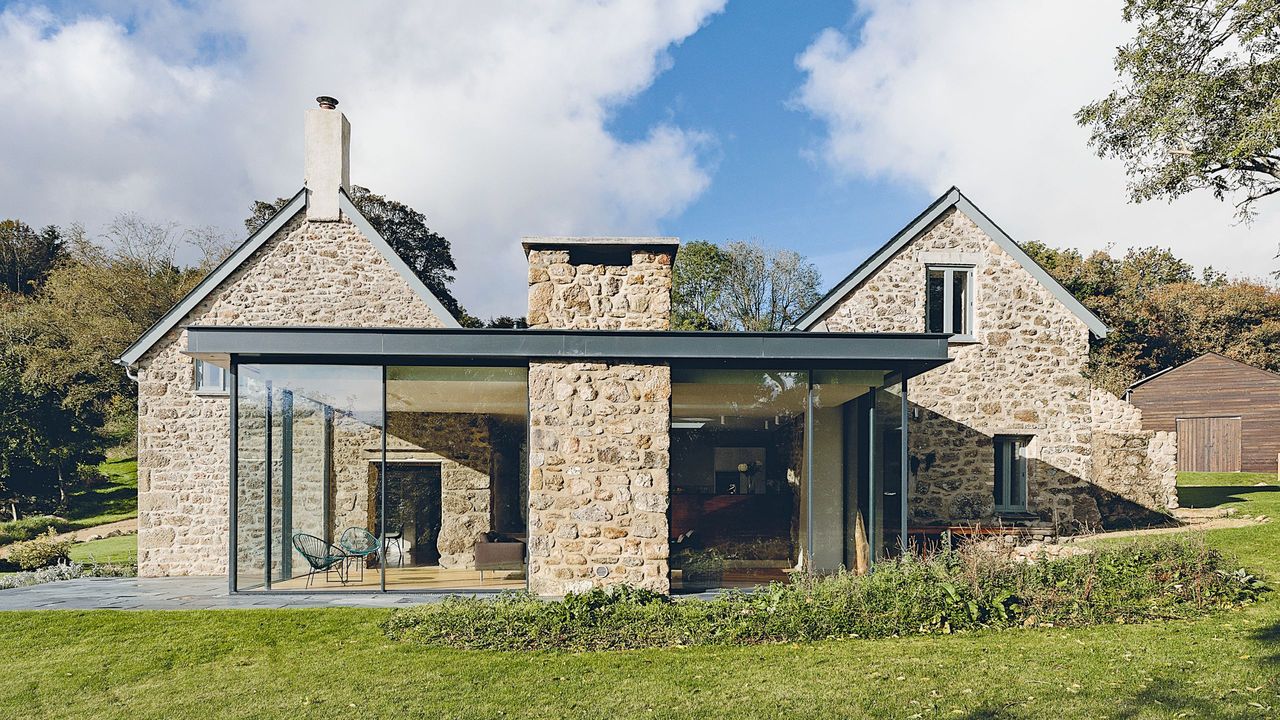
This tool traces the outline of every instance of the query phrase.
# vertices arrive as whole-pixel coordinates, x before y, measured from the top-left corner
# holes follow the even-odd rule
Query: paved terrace
[[[165,577],[161,578],[82,578],[0,590],[0,611],[25,610],[86,610],[107,609],[130,610],[197,610],[331,607],[362,607],[383,608],[437,602],[450,595],[467,595],[492,596],[492,593],[455,593],[297,592],[228,594],[226,577]],[[722,591],[712,591],[678,596],[682,598],[711,598]]]

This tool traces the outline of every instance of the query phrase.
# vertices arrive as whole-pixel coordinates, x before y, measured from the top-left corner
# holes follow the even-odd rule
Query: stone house
[[[348,199],[350,125],[329,97],[305,114],[305,187],[120,357],[139,385],[139,567],[142,575],[226,575],[231,592],[310,590],[530,590],[546,596],[624,582],[664,592],[758,584],[797,571],[862,570],[917,541],[936,541],[936,529],[982,521],[1048,529],[1090,526],[1171,504],[1168,434],[1141,432],[1137,409],[1091,387],[1082,374],[1089,333],[1106,331],[955,190],[945,197],[810,313],[803,328],[783,333],[670,332],[671,275],[679,241],[660,237],[526,237],[529,329],[463,329]]]
[[[1106,337],[1106,326],[1034,261],[1009,236],[956,188],[952,188],[829,292],[797,322],[797,330],[837,332],[948,332],[950,363],[915,379],[911,391],[909,468],[911,519],[918,525],[952,525],[959,522],[1024,525],[1071,530],[1093,529],[1146,520],[1155,511],[1176,507],[1176,440],[1169,432],[1143,430],[1141,411],[1090,382],[1085,372],[1091,336]]]

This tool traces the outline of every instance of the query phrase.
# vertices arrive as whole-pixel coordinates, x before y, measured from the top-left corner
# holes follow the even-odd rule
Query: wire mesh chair
[[[369,555],[376,555],[381,562],[379,552],[380,544],[377,537],[364,528],[352,526],[344,530],[339,539],[339,545],[349,558],[356,561],[360,570],[360,580],[363,581],[363,575]]]
[[[324,572],[326,582],[329,582],[329,574],[332,570],[337,573],[340,583],[345,586],[348,581],[346,569],[346,561],[349,556],[340,548],[318,537],[303,533],[295,533],[292,537],[292,543],[294,547],[306,560],[310,568],[307,577],[305,587],[310,588],[315,573]]]

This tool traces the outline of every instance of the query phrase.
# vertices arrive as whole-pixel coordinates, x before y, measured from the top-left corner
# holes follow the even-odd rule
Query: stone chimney
[[[307,190],[307,219],[317,221],[336,221],[340,219],[339,202],[339,189],[350,189],[349,167],[350,125],[343,113],[336,110],[337,99],[327,96],[321,96],[316,99],[320,107],[307,110],[305,116],[304,138],[305,168],[304,184]]]
[[[667,330],[670,326],[672,266],[679,244],[678,239],[667,237],[526,237],[521,240],[529,262],[528,324],[533,329]]]

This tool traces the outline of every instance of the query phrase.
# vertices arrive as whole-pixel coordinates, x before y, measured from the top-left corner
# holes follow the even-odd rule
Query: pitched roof
[[[1061,302],[1084,322],[1090,331],[1098,338],[1106,337],[1108,330],[1105,324],[1037,263],[1011,238],[957,188],[953,186],[824,296],[796,322],[795,327],[800,330],[809,330],[833,307],[868,277],[880,268],[902,248],[922,233],[935,221],[951,208],[957,209],[968,217]]]
[[[248,238],[123,352],[117,363],[124,365],[132,365],[172,329],[236,270],[240,267],[290,220],[307,207],[307,193],[304,187],[296,194],[262,226]],[[379,251],[446,327],[460,327],[456,319],[360,212],[344,191],[340,193],[339,206],[343,214]]]
[[[1248,364],[1214,351],[1208,351],[1188,361],[1178,365],[1170,366],[1138,380],[1131,384],[1126,390],[1126,395],[1137,387],[1170,373],[1181,369],[1210,357],[1218,358],[1240,366],[1245,369],[1268,375],[1273,378],[1280,379],[1280,374],[1267,369]]]

